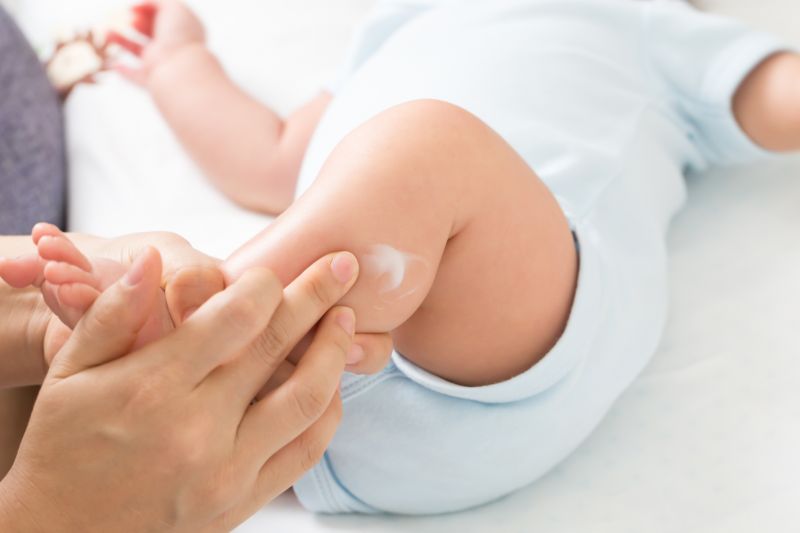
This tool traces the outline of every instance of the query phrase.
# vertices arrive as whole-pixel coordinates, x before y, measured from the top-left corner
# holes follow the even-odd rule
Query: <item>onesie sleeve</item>
[[[738,88],[751,71],[772,54],[790,49],[773,35],[753,30],[739,21],[698,11],[684,2],[663,0],[648,3],[642,40],[645,44],[648,66],[665,93],[668,101],[675,107],[687,126],[688,132],[708,163],[719,165],[742,163],[762,158],[771,154],[755,144],[740,127],[733,113],[733,98]]]
[[[362,66],[399,28],[420,14],[437,4],[436,0],[379,0],[356,31],[351,41],[343,63],[336,75],[324,88],[335,94],[343,82]]]

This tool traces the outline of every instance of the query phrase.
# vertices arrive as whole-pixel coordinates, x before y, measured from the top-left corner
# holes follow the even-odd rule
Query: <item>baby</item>
[[[223,193],[247,208],[281,216],[222,264],[228,282],[255,265],[270,267],[286,284],[327,251],[351,250],[359,257],[363,274],[343,303],[356,309],[360,332],[391,332],[397,349],[391,364],[375,377],[346,376],[341,385],[346,414],[324,460],[294,487],[303,505],[317,512],[426,513],[453,511],[491,501],[536,480],[570,454],[588,435],[655,352],[668,308],[665,231],[685,199],[684,173],[718,165],[747,162],[770,152],[800,150],[800,58],[772,38],[729,20],[699,13],[679,0],[411,0],[382,1],[360,31],[338,82],[285,120],[238,88],[206,47],[203,26],[184,4],[171,0],[134,7],[136,29],[150,39],[145,46],[115,33],[110,39],[141,57],[141,69],[119,68],[148,91],[186,150]],[[50,227],[48,241],[58,240],[43,278],[74,294],[54,303],[60,315],[73,322],[107,284],[112,266],[93,263]],[[32,281],[43,263],[29,263]],[[159,335],[158,326],[142,340]]]

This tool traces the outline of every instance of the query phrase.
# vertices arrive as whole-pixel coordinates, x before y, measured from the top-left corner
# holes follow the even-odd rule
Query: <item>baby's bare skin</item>
[[[233,83],[225,73],[220,63],[205,46],[205,31],[200,21],[188,7],[176,0],[166,0],[158,3],[144,3],[134,8],[134,27],[151,41],[144,47],[116,33],[110,35],[111,41],[140,56],[142,64],[138,70],[120,66],[121,72],[147,90],[188,153],[222,192],[241,205],[254,211],[278,215],[292,203],[296,179],[306,147],[315,128],[331,97],[324,92],[284,120]]]
[[[442,102],[413,102],[385,112],[352,133],[334,152],[313,186],[299,202],[290,206],[301,161],[313,131],[331,96],[322,94],[285,120],[247,95],[226,76],[219,63],[206,48],[201,23],[181,2],[171,0],[139,9],[138,28],[153,39],[144,49],[121,38],[117,41],[143,57],[143,69],[129,74],[147,88],[184,147],[225,194],[246,207],[272,214],[286,212],[223,265],[229,281],[251,266],[269,266],[286,283],[321,253],[335,249],[352,249],[366,265],[378,246],[418,260],[406,270],[396,293],[402,298],[386,298],[386,275],[363,276],[345,301],[357,311],[360,331],[390,331],[403,354],[424,368],[459,384],[480,385],[504,380],[532,366],[550,349],[564,329],[575,288],[577,257],[566,220],[547,189],[506,143],[468,113]],[[736,96],[734,113],[754,142],[770,150],[800,149],[800,59],[794,54],[780,54],[764,62],[743,83]],[[497,239],[508,227],[525,228],[513,242]],[[506,181],[484,179],[489,169],[505,168]],[[454,154],[479,154],[472,159]]]
[[[32,237],[37,249],[36,253],[0,262],[0,278],[13,287],[20,288],[31,286],[40,288],[47,305],[66,327],[73,329],[103,291],[112,285],[128,272],[127,268],[118,262],[107,259],[86,257],[70,239],[52,224],[41,223],[33,228]],[[162,337],[174,327],[175,323],[169,313],[166,296],[162,291],[153,307],[154,311],[131,346],[138,348]],[[178,301],[181,297],[173,290],[178,299],[172,299],[175,309],[184,309],[188,304]],[[212,292],[205,297],[221,289],[221,283],[214,287],[212,279],[208,279],[206,284]],[[153,256],[159,270],[161,262],[160,255],[154,250],[149,250]]]
[[[734,113],[740,125],[750,138],[762,147],[769,150],[783,152],[800,150],[800,55],[786,52],[774,55],[765,61],[747,77],[737,92],[734,99]]]

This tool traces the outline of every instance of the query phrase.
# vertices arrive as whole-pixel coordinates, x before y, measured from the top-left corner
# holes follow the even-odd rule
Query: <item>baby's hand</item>
[[[118,44],[140,58],[143,64],[138,68],[119,65],[114,68],[135,82],[144,85],[154,70],[182,49],[195,45],[204,45],[206,39],[203,24],[195,14],[181,0],[152,0],[133,6],[133,28],[149,41],[143,45],[112,30],[107,37],[109,43]]]

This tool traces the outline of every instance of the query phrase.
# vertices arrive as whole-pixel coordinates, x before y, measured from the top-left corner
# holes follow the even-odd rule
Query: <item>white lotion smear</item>
[[[380,279],[385,279],[384,283],[380,290],[380,295],[386,295],[401,288],[406,278],[409,266],[415,262],[427,263],[424,259],[415,255],[403,252],[387,244],[378,244],[371,247],[368,254],[364,255],[363,260],[366,273]],[[396,298],[402,298],[414,292],[418,288],[412,287]]]

